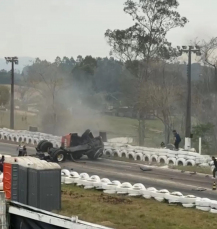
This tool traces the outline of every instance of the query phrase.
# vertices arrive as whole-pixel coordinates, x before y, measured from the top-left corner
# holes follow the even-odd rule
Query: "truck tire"
[[[60,162],[64,162],[66,158],[66,154],[63,150],[59,149],[57,150],[56,150],[53,156],[53,159],[54,161],[59,163]]]
[[[53,148],[53,144],[51,142],[45,141],[47,142],[43,142],[40,147],[40,151],[43,152],[47,152],[49,148]]]
[[[103,149],[101,148],[96,151],[94,151],[90,152],[87,156],[88,156],[88,159],[92,160],[96,160],[103,155]]]
[[[45,142],[47,142],[47,140],[41,140],[38,144],[36,148],[39,150],[37,151],[41,151],[41,145]]]
[[[77,160],[81,159],[83,155],[80,153],[76,153],[72,154],[72,157],[76,160]]]

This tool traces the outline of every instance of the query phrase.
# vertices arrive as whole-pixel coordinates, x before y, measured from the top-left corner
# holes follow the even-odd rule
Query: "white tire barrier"
[[[158,160],[157,162],[161,164],[166,164],[167,160],[167,157],[165,156],[160,156],[159,155]]]
[[[128,154],[126,150],[123,150],[120,152],[120,156],[123,158],[128,158]]]
[[[210,212],[215,213],[217,213],[217,201],[211,201],[210,204],[211,209]]]
[[[204,211],[210,211],[211,209],[210,204],[211,206],[211,200],[207,198],[203,198],[196,200],[196,209]]]
[[[141,153],[136,153],[135,156],[135,160],[139,161],[143,161],[143,154]]]
[[[143,161],[148,162],[152,161],[151,160],[151,156],[147,154],[144,154],[143,159]]]
[[[93,189],[95,186],[95,184],[100,182],[100,177],[96,175],[91,176],[87,181],[86,181],[84,185],[84,189]]]
[[[107,184],[112,182],[107,178],[102,178],[99,183],[95,183],[94,186],[97,190],[103,190],[103,184]]]
[[[3,138],[4,140],[8,140],[7,137],[9,135],[5,134],[4,133]]]
[[[183,194],[179,192],[173,192],[171,193],[166,193],[164,197],[169,203],[180,203],[181,199],[183,198]]]
[[[117,194],[128,194],[128,190],[133,187],[132,186],[129,182],[125,182],[123,183],[118,187],[117,186],[116,192],[117,190]]]
[[[196,164],[194,160],[187,160],[186,162],[186,166],[195,166],[195,164]]]
[[[147,188],[147,189],[143,191],[143,197],[146,199],[151,199],[152,198],[152,194],[158,191],[153,187],[149,187],[151,188]]]
[[[81,172],[80,177],[76,182],[77,186],[84,186],[84,185],[89,178],[89,175],[86,173],[82,173]]]
[[[12,135],[11,136],[13,142],[17,142],[17,136],[14,134]]]
[[[121,184],[120,181],[115,180],[111,182],[106,184],[103,184],[102,187],[104,190],[103,192],[109,194],[114,194],[118,191],[116,191],[118,187],[120,187]]]
[[[10,141],[11,141],[11,136],[9,135],[7,135],[7,140]]]
[[[188,156],[187,155],[186,160],[194,160],[195,162],[196,158],[195,156]]]
[[[61,181],[66,184],[70,184],[74,183],[68,179],[79,179],[75,183],[79,186],[83,185],[85,189],[94,188],[98,189],[103,190],[104,193],[111,194],[127,194],[130,196],[134,197],[138,196],[142,196],[147,199],[153,198],[158,201],[162,203],[165,199],[170,203],[181,203],[183,207],[188,208],[196,207],[196,209],[212,213],[217,213],[217,202],[206,198],[202,198],[196,197],[192,195],[183,196],[181,192],[170,192],[166,189],[158,190],[158,191],[153,187],[148,188],[146,189],[144,185],[140,183],[132,185],[128,182],[121,183],[116,180],[111,182],[107,177],[100,180],[100,177],[96,175],[90,176],[86,173],[81,173],[80,175],[76,172],[70,172],[65,169],[61,170],[62,177]],[[0,184],[2,179],[0,174]]]
[[[165,189],[161,189],[163,190],[158,190],[158,191],[151,193],[151,196],[156,200],[160,202],[164,201],[166,193],[167,194],[169,194],[169,191]]]
[[[133,197],[136,196],[142,196],[143,192],[146,190],[144,185],[140,183],[137,183],[133,185],[131,189],[130,187],[128,190],[128,195]]]
[[[177,158],[171,157],[167,159],[167,164],[170,165],[176,165],[177,163],[176,164],[176,159]]]
[[[70,174],[69,170],[65,169],[62,169],[61,172],[61,174],[64,174],[64,176],[68,176],[69,178]]]
[[[114,152],[112,153],[114,157],[120,157],[120,153],[119,150],[116,149],[112,151]]]
[[[112,143],[106,142],[108,143],[104,143],[105,148],[103,153],[108,155],[106,156],[113,156],[124,157],[135,160],[140,161],[144,161],[148,163],[150,162],[157,163],[155,162],[162,163],[167,163],[175,165],[193,165],[191,166],[197,165],[201,165],[206,166],[211,161],[211,157],[207,155],[199,155],[198,153],[194,152],[181,150],[177,151],[166,149],[160,149],[144,147],[134,146],[128,144],[118,143]],[[38,142],[45,139],[53,143],[53,147],[60,147],[61,137],[43,133],[37,132],[33,132],[21,130],[12,130],[5,128],[0,129],[0,139],[16,142],[23,142],[34,145],[38,145]]]
[[[28,137],[26,143],[29,144],[33,144],[34,143],[33,138],[29,137],[29,139]]]
[[[177,161],[177,166],[186,166],[186,160],[183,158],[178,158]]]
[[[111,157],[109,156],[113,156],[113,152],[112,149],[106,149],[105,151],[105,155]]]
[[[152,155],[151,158],[151,162],[153,163],[157,163],[158,159],[159,158],[155,155]]]
[[[214,213],[217,214],[217,209],[212,209],[211,208],[210,213]]]
[[[132,160],[135,160],[136,157],[135,154],[136,156],[135,152],[131,151],[128,151],[127,155],[127,159],[128,158]]]

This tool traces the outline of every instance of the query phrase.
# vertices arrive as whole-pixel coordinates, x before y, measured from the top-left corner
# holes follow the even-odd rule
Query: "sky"
[[[133,24],[131,17],[123,12],[123,5],[126,0],[0,0],[0,25],[1,30],[0,37],[0,59],[6,56],[31,57],[37,57],[53,61],[56,56],[66,56],[75,58],[79,55],[91,55],[95,57],[102,57],[109,56],[109,47],[103,35],[107,29],[125,29]],[[178,10],[182,16],[186,16],[190,22],[183,28],[175,29],[168,34],[167,38],[171,41],[174,46],[179,45],[187,45],[196,38],[201,39],[209,39],[216,36],[217,27],[216,18],[217,0],[179,0],[180,5]]]

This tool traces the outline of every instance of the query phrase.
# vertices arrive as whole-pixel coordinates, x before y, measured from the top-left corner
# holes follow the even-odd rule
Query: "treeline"
[[[0,71],[0,84],[11,84],[11,71],[7,71],[3,69],[1,70]],[[22,77],[21,74],[17,73],[15,73],[15,84],[19,84]]]

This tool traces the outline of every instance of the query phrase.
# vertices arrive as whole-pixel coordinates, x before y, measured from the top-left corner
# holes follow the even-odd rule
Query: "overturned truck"
[[[104,145],[102,140],[100,136],[96,137],[94,137],[90,130],[86,130],[82,135],[83,136],[78,136],[78,134],[76,133],[71,133],[62,137],[61,143],[61,147],[59,148],[55,148],[52,143],[47,140],[43,140],[39,142],[36,148],[36,156],[40,158],[40,159],[52,161],[57,162],[63,162],[66,160],[70,160],[74,161],[79,159],[84,155],[85,155],[91,160],[95,160],[102,156],[104,148]]]

